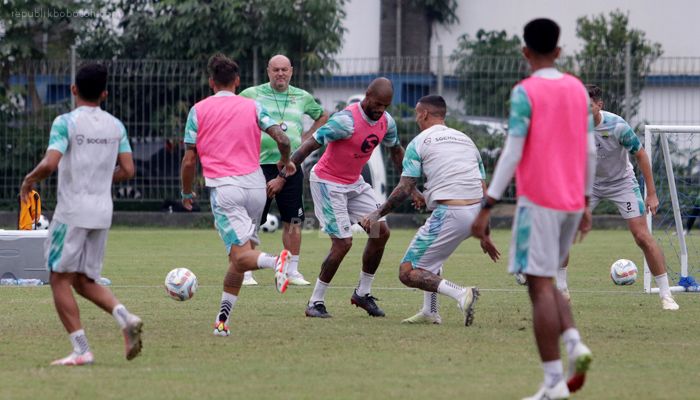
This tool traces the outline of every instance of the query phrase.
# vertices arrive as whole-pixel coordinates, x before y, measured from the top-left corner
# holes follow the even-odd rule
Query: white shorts
[[[509,272],[513,274],[519,273],[543,277],[554,277],[567,255],[577,232],[583,211],[573,212],[560,211],[535,205],[524,197],[519,197],[517,204],[517,208],[514,220],[510,250]]]
[[[226,247],[227,254],[229,254],[232,246],[241,246],[250,241],[255,244],[259,244],[258,232],[259,220],[265,205],[267,197],[265,188],[244,188],[232,185],[226,185],[210,188],[210,200],[216,228]]]
[[[600,201],[606,199],[611,201],[616,205],[621,216],[625,219],[637,218],[646,214],[646,208],[644,200],[641,194],[640,188],[635,178],[630,178],[616,184],[607,184],[594,186],[592,194],[589,204],[591,211],[598,205]]]
[[[413,268],[424,269],[438,275],[440,269],[449,256],[453,253],[462,242],[471,236],[472,225],[481,208],[479,204],[464,206],[456,206],[438,205],[424,224],[415,235],[404,256],[402,262],[410,262]]]
[[[352,237],[351,226],[365,216],[378,209],[381,204],[371,186],[361,177],[355,183],[347,185],[335,183],[319,179],[312,170],[310,177],[310,187],[314,205],[315,216],[319,221],[322,230],[332,237],[341,238],[347,238]],[[379,221],[385,221],[386,217],[382,217]]]
[[[48,235],[44,248],[48,271],[62,273],[80,273],[86,275],[89,279],[97,280],[101,275],[106,244],[109,229],[90,229],[70,226],[54,219],[50,224]]]

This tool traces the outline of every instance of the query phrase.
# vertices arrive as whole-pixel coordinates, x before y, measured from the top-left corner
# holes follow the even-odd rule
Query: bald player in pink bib
[[[391,82],[385,78],[377,78],[369,86],[363,101],[349,106],[344,110],[333,115],[327,123],[316,131],[312,137],[306,140],[292,156],[292,162],[299,166],[310,153],[327,144],[326,149],[321,159],[312,170],[309,178],[316,216],[322,228],[331,238],[332,244],[329,254],[323,262],[320,274],[305,313],[307,317],[331,318],[325,306],[325,292],[343,259],[352,246],[352,233],[351,226],[364,216],[377,209],[380,203],[370,185],[365,182],[361,175],[362,168],[366,164],[375,148],[381,143],[390,149],[391,157],[396,168],[400,172],[404,151],[399,141],[395,121],[385,110],[392,103],[393,89]],[[385,220],[381,220],[376,229],[372,231],[364,251],[359,283],[351,298],[351,303],[366,310],[370,316],[383,317],[384,313],[376,304],[376,298],[370,294],[373,279],[382,257],[390,232]]]

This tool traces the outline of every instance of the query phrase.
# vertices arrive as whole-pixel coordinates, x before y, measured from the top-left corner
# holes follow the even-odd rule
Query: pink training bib
[[[198,129],[196,146],[202,166],[203,175],[208,178],[217,178],[229,176],[239,176],[251,173],[259,167],[261,132],[259,127],[255,101],[241,96],[211,96],[195,104]]]
[[[531,103],[531,118],[522,157],[516,172],[517,196],[525,196],[536,205],[563,211],[577,211],[584,208],[587,161],[587,141],[589,106],[585,87],[578,79],[565,73],[561,79],[548,79],[534,76],[526,79],[521,82]]]
[[[356,103],[345,108],[353,113],[354,129],[353,134],[348,138],[330,142],[321,158],[313,170],[319,178],[333,182],[344,184],[351,184],[359,179],[362,169],[369,159],[373,151],[383,140],[388,128],[388,123],[385,113],[375,125],[370,125],[364,118],[360,109],[360,103]]]

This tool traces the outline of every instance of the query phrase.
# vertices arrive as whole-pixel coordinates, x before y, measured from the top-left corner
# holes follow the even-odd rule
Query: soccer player
[[[314,132],[328,120],[328,115],[309,93],[289,84],[293,73],[293,69],[290,61],[285,55],[275,55],[269,60],[267,70],[270,82],[245,89],[239,95],[256,100],[267,109],[269,114],[280,126],[289,139],[292,153]],[[268,198],[261,216],[261,224],[265,223],[273,198],[275,199],[281,216],[283,230],[282,235],[283,246],[290,251],[290,261],[288,271],[289,283],[293,285],[310,285],[298,270],[301,241],[301,225],[305,218],[302,198],[303,192],[304,174],[300,168],[295,174],[285,178],[281,176],[277,165],[281,156],[276,144],[272,138],[262,134],[260,161],[261,167],[267,183],[268,191]],[[303,132],[303,119],[304,113],[315,121],[307,132]],[[251,271],[247,271],[242,285],[257,285]]]
[[[361,176],[361,172],[376,146],[381,143],[389,147],[393,164],[400,170],[404,152],[399,140],[395,122],[385,110],[391,104],[393,96],[393,86],[387,78],[377,78],[368,86],[365,99],[333,115],[328,122],[307,139],[292,156],[292,160],[298,167],[310,153],[327,144],[325,152],[309,174],[315,214],[320,223],[322,230],[330,236],[332,242],[330,252],[322,264],[320,273],[305,312],[307,317],[331,318],[325,306],[325,293],[340,264],[352,246],[352,234],[351,225],[364,216],[377,209],[380,204],[372,188]],[[382,317],[386,314],[379,308],[370,292],[373,279],[382,257],[390,232],[383,217],[368,239],[363,256],[359,283],[351,297],[351,303],[366,310],[370,316]]]
[[[19,193],[25,201],[34,184],[45,179],[58,169],[57,203],[53,219],[50,224],[45,250],[55,308],[69,336],[73,349],[71,354],[50,364],[70,366],[92,364],[94,360],[80,318],[78,305],[73,295],[72,290],[114,316],[124,335],[127,361],[140,354],[142,346],[141,338],[142,322],[139,317],[129,312],[109,290],[95,282],[101,276],[104,254],[113,211],[111,184],[133,178],[135,169],[125,126],[116,118],[100,108],[100,103],[106,99],[107,68],[97,63],[87,63],[78,70],[71,91],[76,100],[76,109],[55,119],[51,128],[48,148],[43,159],[24,179]]]
[[[588,95],[582,83],[575,77],[558,71],[554,64],[561,51],[557,44],[560,28],[553,20],[536,18],[525,25],[523,52],[533,74],[515,86],[511,93],[509,127],[507,140],[495,170],[492,182],[482,203],[482,208],[472,228],[474,237],[484,238],[487,232],[490,209],[501,196],[515,172],[517,184],[517,206],[510,249],[510,273],[523,273],[527,277],[528,291],[533,307],[533,321],[535,337],[544,370],[544,381],[537,393],[528,399],[564,399],[583,385],[592,357],[590,350],[582,343],[579,332],[575,327],[570,306],[554,285],[553,280],[579,230],[581,239],[591,230],[592,220],[588,201],[593,185],[596,157]],[[569,359],[568,380],[564,378],[559,349],[560,334],[565,344]]]
[[[587,85],[595,126],[595,138],[597,150],[597,163],[595,180],[589,206],[593,210],[601,200],[607,199],[615,203],[621,216],[625,219],[637,245],[642,249],[658,287],[663,310],[678,310],[679,306],[671,295],[663,251],[649,231],[646,221],[646,211],[655,215],[659,204],[654,183],[650,161],[640,141],[630,126],[620,116],[603,110],[602,89],[593,85]],[[556,275],[557,286],[568,300],[569,296],[567,280],[568,257]],[[628,153],[635,157],[644,177],[647,196],[643,200]]]
[[[213,334],[217,336],[230,336],[229,321],[230,315],[237,301],[245,271],[264,268],[275,269],[276,288],[281,293],[285,292],[288,282],[285,270],[289,260],[289,251],[283,250],[278,257],[255,250],[255,246],[259,244],[257,232],[266,197],[265,179],[259,164],[261,130],[267,132],[277,143],[281,156],[279,164],[283,174],[293,175],[296,169],[289,161],[289,139],[261,105],[253,100],[234,95],[240,83],[238,64],[221,54],[215,54],[208,61],[209,85],[215,94],[195,104],[190,110],[186,124],[184,140],[187,146],[181,166],[182,194],[182,203],[187,210],[191,210],[194,198],[192,190],[197,157],[200,161],[206,185],[210,190],[210,202],[217,230],[226,247],[229,260],[228,270],[224,278],[220,309],[216,316]]]
[[[415,107],[416,121],[422,131],[408,144],[403,160],[403,169],[400,181],[387,200],[379,208],[362,219],[361,224],[369,233],[375,223],[416,191],[417,180],[424,174],[427,179],[424,193],[428,209],[434,211],[415,235],[400,265],[399,279],[407,286],[421,289],[429,293],[439,293],[453,298],[464,314],[464,322],[467,327],[473,323],[474,307],[480,292],[477,287],[463,287],[440,277],[439,273],[444,263],[462,242],[471,236],[471,225],[478,213],[485,186],[485,174],[479,151],[468,135],[445,126],[446,104],[442,97],[430,95],[421,98]],[[440,323],[439,313],[424,306],[424,310],[404,321],[408,323]],[[481,246],[495,262],[500,255],[487,234],[481,241]]]

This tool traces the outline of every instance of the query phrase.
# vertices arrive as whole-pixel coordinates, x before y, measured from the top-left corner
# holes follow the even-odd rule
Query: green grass
[[[358,277],[364,240],[358,238],[327,293],[327,305],[334,318],[326,320],[304,318],[304,309],[312,289],[293,287],[283,296],[274,292],[271,270],[255,273],[262,286],[244,289],[232,317],[232,337],[213,337],[211,332],[221,293],[221,283],[226,265],[225,251],[214,230],[170,230],[116,229],[111,232],[103,274],[113,280],[113,292],[132,311],[140,315],[145,323],[143,355],[128,363],[124,358],[122,339],[113,318],[80,299],[82,321],[97,361],[94,366],[82,368],[48,367],[49,362],[70,352],[70,343],[54,311],[49,288],[0,288],[0,399],[188,399],[192,398],[269,399],[511,399],[533,394],[541,381],[541,368],[533,340],[530,307],[526,292],[506,272],[506,260],[493,264],[481,253],[477,241],[467,240],[444,266],[447,279],[483,288],[473,327],[461,326],[461,314],[452,300],[442,297],[442,326],[403,326],[399,322],[419,310],[423,294],[403,287],[397,278],[397,266],[414,231],[394,230],[374,283],[375,294],[388,317],[374,320],[348,302]],[[700,295],[677,294],[680,312],[662,312],[658,296],[642,294],[641,279],[630,287],[615,287],[608,276],[609,266],[617,258],[630,258],[642,267],[641,254],[627,231],[595,231],[573,250],[570,277],[576,322],[585,340],[594,353],[594,362],[585,388],[574,397],[581,399],[697,399],[695,384],[700,376]],[[188,266],[199,276],[200,289],[192,300],[182,303],[169,300],[161,286],[167,271],[178,266]],[[301,269],[311,281],[317,275],[330,242],[317,232],[304,233]],[[264,249],[277,252],[281,247],[279,233],[262,235]],[[495,240],[506,256],[509,231],[496,231]]]

